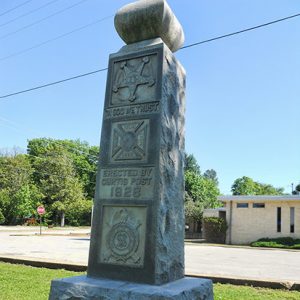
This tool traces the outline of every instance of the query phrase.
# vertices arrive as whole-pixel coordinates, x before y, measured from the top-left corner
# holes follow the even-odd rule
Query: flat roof
[[[219,195],[218,200],[223,202],[232,201],[300,201],[300,195],[275,195],[277,196],[271,195],[246,195],[248,196],[242,195],[229,195],[225,196],[220,196]]]

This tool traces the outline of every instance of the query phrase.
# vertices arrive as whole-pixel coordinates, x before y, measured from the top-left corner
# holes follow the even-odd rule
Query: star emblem
[[[116,79],[112,89],[114,93],[118,93],[120,89],[127,88],[129,92],[128,101],[133,102],[136,100],[136,93],[138,86],[142,85],[146,85],[149,87],[153,86],[156,83],[153,77],[151,68],[149,68],[148,72],[145,72],[145,66],[150,63],[150,58],[147,56],[143,57],[138,65],[129,65],[128,61],[121,62],[120,68],[117,72]],[[149,73],[150,70],[150,75]]]

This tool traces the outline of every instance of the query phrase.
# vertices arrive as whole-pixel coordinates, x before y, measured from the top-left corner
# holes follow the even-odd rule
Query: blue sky
[[[222,193],[229,194],[232,183],[237,177],[248,176],[258,181],[291,190],[291,183],[300,183],[300,141],[298,132],[300,127],[300,58],[300,42],[299,35],[300,17],[243,34],[179,51],[175,54],[187,71],[186,151],[195,155],[203,171],[212,168],[217,171]],[[123,45],[114,28],[112,16],[116,10],[131,1],[67,0],[34,0],[6,14],[2,13],[26,1],[23,0],[2,0],[0,6],[0,96],[39,85],[106,67],[109,54],[118,51]],[[99,146],[106,77],[106,71],[76,80],[8,98],[0,99],[0,149],[17,146],[25,149],[28,139],[39,137],[49,137],[59,139],[80,139]],[[294,14],[300,13],[300,2],[295,0],[254,0],[242,1],[238,0],[216,1],[168,0],[170,5],[183,26],[186,38],[185,45],[246,28]],[[58,39],[57,37],[105,17],[109,17],[103,21]],[[16,33],[20,29],[71,6],[75,6]],[[5,23],[50,2],[44,8],[7,24]],[[31,50],[25,50],[52,39],[57,39]]]

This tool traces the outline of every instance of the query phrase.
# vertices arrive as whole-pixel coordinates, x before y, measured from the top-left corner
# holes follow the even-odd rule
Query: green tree
[[[46,138],[39,138],[37,139],[33,139],[28,142],[27,152],[30,156],[31,154],[33,161],[36,156],[41,157],[45,156],[48,153],[55,151],[61,151],[62,149],[67,153],[72,161],[77,175],[82,184],[84,189],[84,194],[89,198],[94,198],[95,189],[96,173],[98,161],[99,153],[99,147],[93,146],[89,146],[88,142],[83,142],[79,140],[57,140]]]
[[[72,160],[64,149],[61,148],[48,152],[42,157],[34,157],[34,166],[38,185],[44,197],[43,202],[50,210],[54,218],[59,216],[61,226],[64,226],[65,222],[65,214],[69,206],[75,202],[84,200],[83,187],[80,181],[76,175],[76,172]]]
[[[299,195],[300,193],[300,184],[298,184],[292,192],[293,195]]]
[[[92,200],[88,200],[82,199],[83,200],[78,200],[69,204],[66,213],[66,219],[69,225],[75,226],[90,225],[91,219],[91,214],[92,210],[93,202]]]
[[[216,171],[213,169],[209,169],[205,171],[203,175],[205,178],[213,180],[216,184],[217,186],[219,182],[218,183],[218,179]]]
[[[220,194],[218,188],[216,184],[213,180],[209,179],[188,170],[185,174],[185,189],[188,194],[192,199],[202,210],[206,208],[217,208],[220,204],[216,197]]]
[[[258,184],[258,188],[257,195],[283,195],[284,193],[284,188],[279,188],[273,187],[273,186],[269,184],[257,183]]]
[[[236,179],[233,184],[231,188],[233,195],[282,195],[284,190],[283,188],[276,188],[269,184],[260,183],[253,180],[253,179],[246,176],[243,176],[243,177]]]
[[[219,206],[220,204],[217,199],[217,197],[219,194],[217,174],[213,169],[207,171],[202,175],[200,171],[200,167],[194,155],[185,153],[185,216],[187,220],[189,220],[200,223],[202,219],[203,211],[206,208],[214,208]]]
[[[4,156],[0,157],[0,189],[7,188],[11,189],[13,192],[17,192],[24,184],[30,183],[30,177],[32,173],[32,169],[27,155],[20,154],[15,156]]]
[[[253,179],[250,178],[246,176],[243,176],[243,177],[236,179],[233,184],[231,188],[233,195],[256,195],[257,187],[257,186]]]
[[[22,223],[25,218],[34,215],[37,204],[40,200],[41,196],[33,182],[31,177],[33,170],[27,155],[21,154],[14,156],[4,156],[0,157],[0,209],[5,219],[5,224],[13,224]]]
[[[185,153],[185,163],[184,161],[185,168],[185,172],[188,171],[194,172],[196,174],[200,175],[200,173],[201,173],[199,164],[198,164],[196,159],[193,154],[189,154]]]
[[[185,216],[186,222],[192,221],[193,222],[200,222],[202,218],[203,208],[202,203],[193,201],[192,196],[191,198],[187,192],[185,192],[185,201],[184,205],[185,211]]]

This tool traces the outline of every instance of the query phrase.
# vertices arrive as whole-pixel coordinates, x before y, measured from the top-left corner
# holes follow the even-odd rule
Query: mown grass
[[[59,278],[80,275],[83,273],[74,272],[63,270],[54,270],[42,268],[38,268],[21,265],[17,265],[5,263],[0,263],[0,300],[44,300],[48,299],[51,280],[55,278]],[[277,290],[239,286],[219,284],[214,284],[214,296],[215,300],[295,300],[300,300],[300,292],[294,291]]]
[[[38,268],[27,266],[21,265],[17,265],[5,263],[0,263],[0,300],[30,300],[35,299],[37,300],[48,299],[50,288],[51,279],[58,278],[68,277],[76,275],[80,275],[80,273],[73,272],[64,270],[54,270],[43,268]]]
[[[300,300],[300,292],[296,291],[279,290],[263,288],[257,288],[245,286],[239,286],[227,284],[214,284],[214,300]]]

